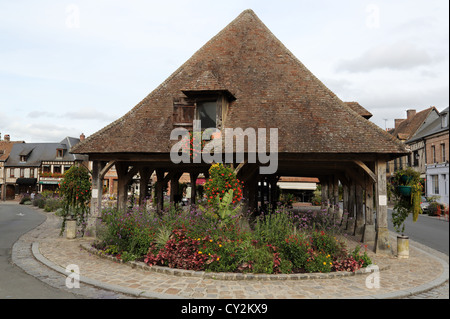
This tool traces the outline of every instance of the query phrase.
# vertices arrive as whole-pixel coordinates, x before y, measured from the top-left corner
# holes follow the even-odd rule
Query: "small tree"
[[[64,178],[60,184],[60,194],[63,198],[63,210],[62,214],[63,220],[60,235],[62,235],[64,231],[66,222],[69,219],[77,221],[77,226],[81,226],[81,232],[83,236],[86,226],[86,222],[89,211],[89,205],[91,197],[91,182],[89,170],[83,166],[74,165],[64,174]]]
[[[208,181],[204,185],[206,195],[209,202],[213,202],[217,196],[221,201],[227,191],[231,190],[233,191],[232,204],[237,204],[242,198],[242,183],[237,179],[236,175],[232,169],[220,163],[216,163],[211,166],[209,170],[209,177]]]

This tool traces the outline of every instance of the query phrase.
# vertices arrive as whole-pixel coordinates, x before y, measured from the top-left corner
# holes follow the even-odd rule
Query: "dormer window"
[[[25,163],[27,160],[27,156],[25,155],[20,155],[20,161],[21,163]]]
[[[448,126],[448,113],[444,113],[441,117],[441,128],[449,127]]]
[[[195,129],[204,130],[208,128],[213,128],[222,129],[224,119],[227,113],[228,106],[230,102],[236,99],[233,95],[218,79],[211,71],[205,71],[198,77],[181,90],[185,97],[174,99],[174,126],[183,126],[188,127],[190,121],[192,126],[193,119],[200,123],[200,127],[195,127]]]
[[[209,100],[197,102],[196,119],[200,121],[200,126],[201,124],[200,130],[204,130],[208,128],[216,128],[217,126],[218,100]]]
[[[63,156],[63,149],[57,149],[56,156],[56,158],[62,158]]]

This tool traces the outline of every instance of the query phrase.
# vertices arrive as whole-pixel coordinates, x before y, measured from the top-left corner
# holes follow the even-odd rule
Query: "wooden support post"
[[[164,199],[163,193],[164,181],[164,170],[158,169],[156,171],[157,180],[155,190],[156,201],[157,205],[156,210],[158,214],[161,214],[163,209]]]
[[[105,165],[105,163],[100,161],[93,161],[92,176],[92,186],[91,197],[90,214],[88,218],[88,223],[86,229],[86,236],[91,236],[95,237],[98,224],[98,220],[100,216],[102,207],[102,192],[103,188],[102,181],[102,177],[100,173],[102,169]]]
[[[321,184],[321,198],[322,202],[321,207],[323,209],[327,209],[329,204],[328,201],[329,200],[328,193],[328,180],[324,178],[320,180]]]
[[[144,204],[149,195],[148,188],[149,181],[152,174],[153,170],[148,167],[144,167],[139,170],[140,179],[139,186],[140,191],[139,196],[139,204],[140,206]]]
[[[335,174],[333,177],[333,205],[334,205],[333,209],[334,217],[335,221],[340,221],[342,217],[342,214],[340,214],[339,201],[339,181],[337,176]]]
[[[345,229],[347,225],[348,220],[349,208],[349,185],[346,183],[344,183],[343,186],[343,215],[341,224],[344,228]]]
[[[192,205],[196,203],[196,183],[199,173],[197,172],[191,172],[190,175],[191,192],[190,197],[190,204]]]
[[[351,180],[349,189],[348,214],[348,220],[346,229],[348,234],[352,235],[354,234],[355,224],[355,204],[356,198],[355,200],[356,194],[356,185],[355,181]]]
[[[355,198],[356,202],[355,209],[356,216],[355,221],[355,236],[361,236],[363,235],[364,225],[365,222],[363,208],[364,210],[363,203],[363,189],[361,185],[357,184],[355,190]]]
[[[374,185],[373,181],[370,177],[366,176],[365,199],[365,223],[363,236],[362,241],[368,245],[374,246],[375,242],[375,238],[376,236],[374,219],[373,212],[374,204],[373,191]]]
[[[118,187],[117,206],[119,210],[124,211],[126,210],[126,208],[128,196],[127,191],[128,193],[128,181],[127,176],[129,164],[121,162],[120,163],[116,163],[116,170],[118,177]]]
[[[376,243],[375,252],[378,253],[388,254],[392,254],[392,252],[389,237],[387,209],[387,196],[386,173],[386,160],[378,160],[375,164],[375,171],[377,179],[376,196],[375,200],[376,204],[377,223],[376,224]]]
[[[273,175],[268,178],[268,182],[270,183],[270,201],[271,209],[274,210],[276,209],[279,196],[278,188],[277,187],[277,183],[280,177]]]
[[[170,202],[171,206],[177,206],[180,201],[181,203],[181,196],[179,193],[179,180],[182,174],[182,173],[177,172],[179,173],[174,173],[170,179]]]

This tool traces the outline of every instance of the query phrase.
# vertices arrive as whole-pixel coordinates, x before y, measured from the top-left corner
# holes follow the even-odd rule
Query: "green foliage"
[[[395,197],[395,202],[394,209],[392,216],[393,225],[397,232],[404,233],[405,227],[404,223],[408,215],[412,214],[414,223],[418,219],[418,215],[422,212],[420,205],[423,186],[420,177],[420,173],[411,168],[400,170],[395,173],[392,182],[392,190]],[[399,188],[404,186],[411,188],[411,195],[403,195]]]
[[[274,212],[266,215],[263,214],[258,217],[255,224],[255,236],[260,240],[270,243],[272,243],[277,246],[281,245],[285,240],[285,238],[293,233],[295,228],[294,221],[292,214],[285,211],[280,211],[278,210]]]
[[[60,194],[63,198],[63,214],[62,212],[63,221],[60,234],[62,234],[65,228],[65,223],[67,219],[73,219],[77,221],[77,226],[81,226],[81,233],[84,235],[91,196],[91,184],[89,171],[83,166],[78,166],[74,165],[66,172],[63,179],[60,184]]]
[[[351,252],[350,256],[353,257],[354,260],[359,261],[362,267],[366,267],[371,264],[372,264],[372,262],[366,251],[361,256],[360,251],[361,248],[358,244],[352,252]]]
[[[212,165],[209,170],[209,178],[204,186],[205,194],[209,203],[213,203],[216,197],[219,197],[220,201],[222,199],[227,191],[232,190],[233,194],[231,204],[238,204],[242,197],[242,183],[237,179],[236,175],[232,169],[220,163]]]
[[[103,210],[101,218],[103,227],[98,233],[98,242],[96,247],[125,261],[136,259],[142,260],[151,265],[162,265],[180,268],[218,272],[264,273],[327,272],[339,269],[358,269],[365,256],[357,251],[347,254],[344,244],[336,239],[332,232],[300,228],[299,220],[305,220],[305,216],[298,216],[285,209],[281,209],[269,215],[261,216],[249,227],[241,228],[241,220],[232,217],[226,224],[222,224],[218,216],[213,216],[205,206],[194,207],[189,210],[171,209],[161,215],[143,210],[134,209],[124,212],[114,209]],[[317,212],[309,215],[317,223],[327,219],[315,215],[327,213]],[[318,224],[316,229],[323,229]]]

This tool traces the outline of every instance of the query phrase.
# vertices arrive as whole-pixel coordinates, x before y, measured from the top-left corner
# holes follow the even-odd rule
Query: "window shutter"
[[[195,115],[195,102],[184,98],[178,98],[174,99],[173,106],[173,125],[177,127],[181,127],[192,128],[193,122]]]

